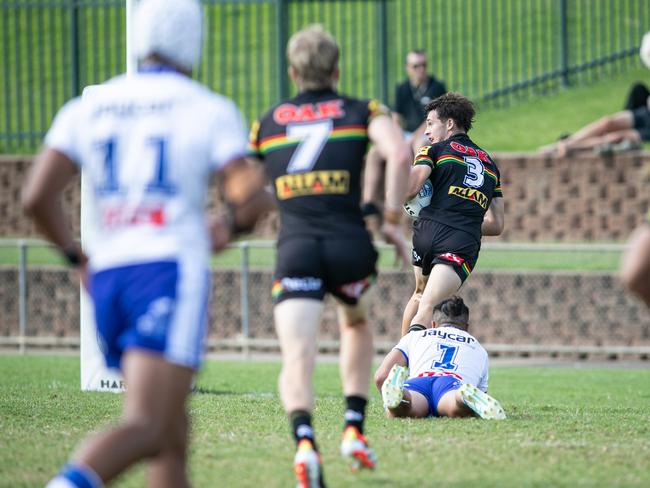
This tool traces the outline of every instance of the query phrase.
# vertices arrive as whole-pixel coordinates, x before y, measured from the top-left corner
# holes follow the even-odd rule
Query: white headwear
[[[649,70],[650,68],[650,32],[647,32],[643,37],[640,49],[640,57],[642,61]]]
[[[200,61],[202,42],[202,25],[201,4],[196,0],[141,0],[136,7],[134,28],[135,52],[139,60],[153,54],[157,54],[178,66],[189,70],[193,69]]]

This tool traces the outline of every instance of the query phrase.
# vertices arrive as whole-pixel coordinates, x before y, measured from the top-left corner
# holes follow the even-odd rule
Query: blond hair
[[[320,25],[314,24],[292,35],[287,45],[287,58],[290,66],[294,68],[300,90],[315,90],[333,87],[333,76],[338,66],[339,48],[333,36]]]

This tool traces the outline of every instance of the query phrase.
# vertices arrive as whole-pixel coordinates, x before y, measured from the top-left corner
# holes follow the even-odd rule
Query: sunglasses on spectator
[[[427,63],[425,62],[422,63],[412,64],[409,66],[414,69],[425,68],[427,67]]]

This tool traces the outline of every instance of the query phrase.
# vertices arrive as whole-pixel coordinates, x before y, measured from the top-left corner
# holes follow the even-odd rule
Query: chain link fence
[[[487,242],[483,247],[477,268],[459,292],[470,307],[471,331],[492,354],[545,355],[579,355],[634,356],[647,359],[650,355],[650,315],[642,303],[629,295],[618,283],[615,273],[624,245],[586,244],[508,244]],[[25,351],[32,348],[76,348],[79,344],[79,288],[75,277],[52,248],[38,240],[0,240],[0,346]],[[210,314],[209,350],[233,350],[247,352],[254,350],[278,351],[273,323],[271,291],[274,243],[269,241],[242,241],[234,244],[226,256],[217,259],[214,267]],[[392,268],[393,251],[381,245],[380,276],[372,291],[369,314],[378,350],[389,350],[399,338],[403,307],[413,291],[414,280],[412,272]],[[336,351],[338,347],[338,328],[333,300],[327,297],[319,339],[321,351]]]

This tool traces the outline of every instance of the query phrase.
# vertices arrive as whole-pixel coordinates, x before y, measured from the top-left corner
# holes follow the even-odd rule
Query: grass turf
[[[503,403],[509,420],[494,423],[473,419],[385,420],[377,393],[373,390],[368,412],[367,431],[381,463],[375,473],[351,474],[338,454],[343,407],[336,364],[318,364],[315,376],[318,398],[315,411],[315,426],[325,465],[327,482],[332,486],[542,486],[649,486],[650,432],[650,369],[492,368],[490,392]],[[197,391],[189,405],[193,418],[190,472],[195,486],[247,487],[262,484],[268,487],[290,486],[293,482],[291,468],[293,449],[287,422],[278,401],[276,385],[279,363],[208,361],[197,382]],[[119,418],[120,395],[79,392],[79,359],[72,357],[0,356],[1,383],[0,396],[0,486],[23,487],[42,486],[90,430]],[[125,488],[144,486],[142,467],[130,471],[114,485]]]

